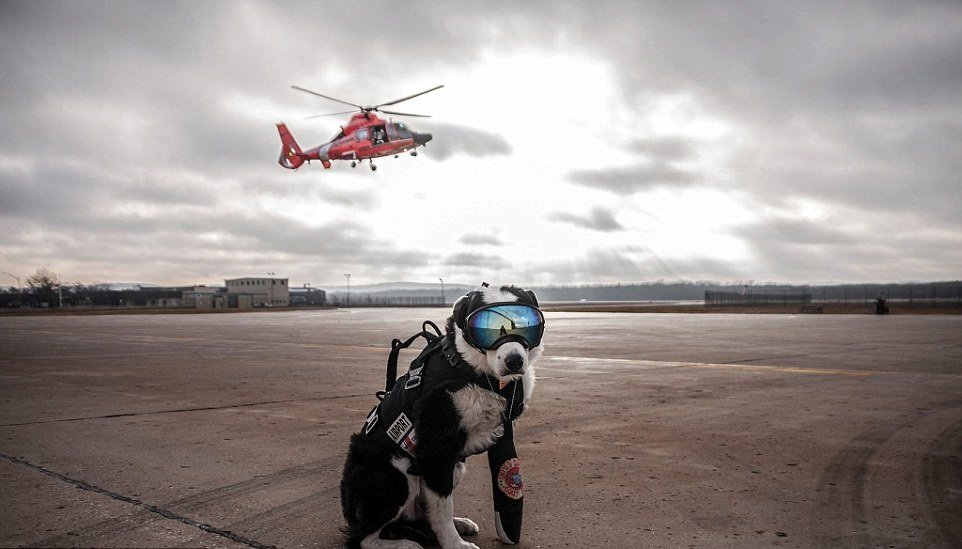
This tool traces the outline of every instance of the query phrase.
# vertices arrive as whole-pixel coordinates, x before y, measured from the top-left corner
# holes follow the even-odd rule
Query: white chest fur
[[[466,446],[464,451],[465,455],[471,455],[487,449],[503,434],[503,413],[507,404],[506,400],[498,394],[475,385],[469,385],[451,394],[461,418],[461,427],[467,434]]]

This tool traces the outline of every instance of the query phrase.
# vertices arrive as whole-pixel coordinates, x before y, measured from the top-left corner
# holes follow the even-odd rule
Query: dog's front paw
[[[454,523],[458,533],[463,536],[472,536],[478,534],[479,530],[478,525],[469,519],[460,517],[454,517]]]
[[[480,549],[478,546],[472,543],[461,540],[462,541],[451,549]],[[447,547],[443,549],[448,549]]]

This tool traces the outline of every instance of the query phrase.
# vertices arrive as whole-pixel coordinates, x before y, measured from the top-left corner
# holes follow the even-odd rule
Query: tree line
[[[533,288],[542,302],[613,301],[703,301],[706,291],[764,295],[811,295],[813,302],[870,302],[881,296],[891,300],[952,302],[962,304],[962,281],[879,283],[819,285],[796,285],[769,283],[757,284],[753,281],[721,283],[708,281],[656,281],[642,283],[563,285],[537,286]],[[110,284],[101,284],[61,286],[59,277],[49,269],[41,268],[27,278],[23,287],[0,288],[0,307],[57,307],[62,300],[64,305],[81,305],[93,293],[111,293]],[[356,291],[351,300],[360,303],[365,301],[389,303],[400,300],[408,303],[441,302],[439,288],[419,288],[368,292]],[[444,303],[452,303],[472,287],[451,283],[445,290]],[[328,292],[328,297],[336,302],[343,292]],[[124,290],[129,293],[137,290]]]

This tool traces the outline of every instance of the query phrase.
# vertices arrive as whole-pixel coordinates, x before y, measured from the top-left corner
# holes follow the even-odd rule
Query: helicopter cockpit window
[[[394,127],[398,134],[400,138],[413,138],[413,131],[402,122],[394,122]]]
[[[368,138],[368,132],[367,128],[364,128],[357,130],[355,134],[357,140],[364,140]]]

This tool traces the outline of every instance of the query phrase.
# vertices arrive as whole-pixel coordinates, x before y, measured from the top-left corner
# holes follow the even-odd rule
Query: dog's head
[[[470,292],[455,303],[452,316],[448,319],[446,327],[448,334],[452,336],[462,357],[479,372],[507,380],[519,378],[532,373],[533,364],[543,351],[542,338],[545,320],[538,307],[538,301],[533,291],[525,290],[512,286],[503,286],[499,288],[486,287]]]

